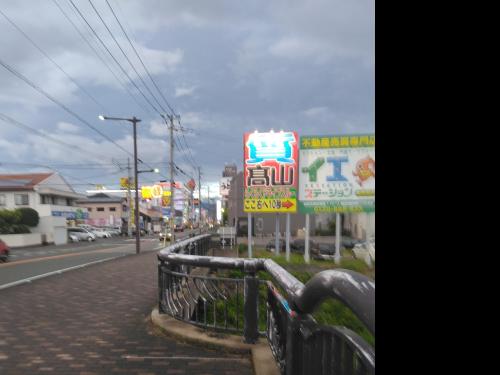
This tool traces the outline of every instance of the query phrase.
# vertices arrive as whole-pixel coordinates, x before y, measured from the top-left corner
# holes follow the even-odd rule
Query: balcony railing
[[[242,333],[246,343],[255,343],[261,334],[266,336],[279,368],[283,374],[375,374],[375,349],[354,332],[344,327],[319,325],[310,314],[327,298],[336,299],[346,304],[365,325],[371,333],[375,334],[374,302],[375,286],[373,281],[361,274],[347,270],[329,270],[318,273],[304,285],[292,275],[270,259],[250,259],[207,256],[210,245],[210,235],[206,234],[187,239],[167,247],[158,253],[159,311],[180,320],[209,329]],[[221,269],[241,271],[242,278],[220,277],[207,274]],[[259,280],[257,274],[260,270],[268,273],[274,282]],[[265,305],[264,316],[259,317],[259,312]]]

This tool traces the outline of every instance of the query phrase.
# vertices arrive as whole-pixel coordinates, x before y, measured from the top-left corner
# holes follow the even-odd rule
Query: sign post
[[[310,221],[309,214],[306,214],[305,217],[305,249],[304,258],[305,262],[309,264],[310,262],[309,241]]]
[[[280,245],[279,247],[280,241],[280,230],[279,215],[280,214],[276,213],[275,233],[275,254],[278,255],[279,255],[280,251]]]
[[[290,215],[288,212],[286,215],[286,261],[289,262],[290,260]]]
[[[252,213],[248,212],[248,225],[247,223],[248,231],[248,257],[251,258],[253,257],[252,248],[252,230],[251,221],[252,219],[251,214]]]
[[[340,264],[341,254],[340,255],[341,249],[341,215],[337,211],[336,216],[336,220],[335,224],[336,230],[336,237],[335,235],[336,243],[336,249],[334,259],[336,264]]]

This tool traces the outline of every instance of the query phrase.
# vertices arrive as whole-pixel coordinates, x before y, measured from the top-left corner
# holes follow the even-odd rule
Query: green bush
[[[39,215],[37,211],[31,208],[20,208],[17,210],[21,213],[21,218],[20,223],[30,227],[35,227],[38,225],[39,221]]]
[[[3,223],[10,226],[10,225],[19,224],[21,219],[21,212],[18,210],[10,210],[2,209],[4,210],[0,210],[0,223]]]
[[[35,227],[38,223],[39,217],[36,211],[29,208],[24,209],[6,210],[7,209],[0,210],[0,234],[16,234],[29,233],[31,232],[29,228],[27,223],[34,223],[34,216],[32,212],[22,210],[31,210],[36,213],[36,222]]]

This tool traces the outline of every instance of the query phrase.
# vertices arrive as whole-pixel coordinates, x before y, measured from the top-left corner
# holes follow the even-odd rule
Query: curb
[[[181,340],[197,345],[239,354],[250,354],[255,375],[280,375],[280,371],[276,365],[275,361],[269,346],[266,340],[261,338],[256,345],[243,343],[241,336],[226,334],[215,336],[212,332],[178,320],[173,318],[166,314],[159,314],[157,306],[151,312],[151,319],[153,323],[160,328],[167,334]]]

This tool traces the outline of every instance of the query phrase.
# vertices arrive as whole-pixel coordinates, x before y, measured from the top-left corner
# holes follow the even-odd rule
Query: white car
[[[102,238],[111,238],[111,234],[107,231],[102,228],[92,228],[91,230],[97,237]]]
[[[68,233],[68,237],[69,241],[73,243],[78,242],[79,242],[79,237],[74,234],[70,233]]]

